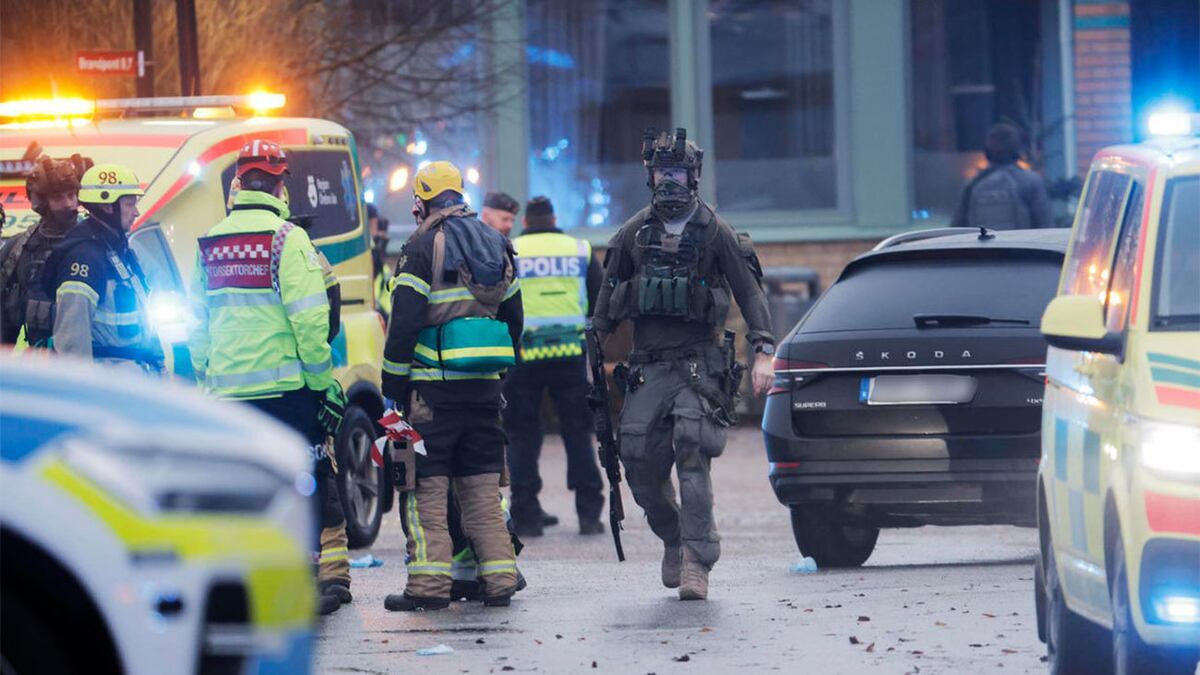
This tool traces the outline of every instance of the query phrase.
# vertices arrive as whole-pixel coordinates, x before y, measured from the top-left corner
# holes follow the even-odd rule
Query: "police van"
[[[278,142],[288,154],[290,173],[286,180],[292,214],[309,226],[309,235],[335,268],[342,290],[341,326],[332,346],[334,366],[350,403],[337,444],[340,485],[351,547],[367,546],[376,538],[383,513],[391,508],[392,495],[386,472],[371,462],[370,451],[384,407],[380,379],[385,329],[374,303],[370,241],[360,180],[360,167],[354,138],[346,128],[327,120],[271,116],[287,102],[282,95],[262,92],[243,96],[213,96],[89,101],[70,99],[0,103],[0,200],[7,210],[6,236],[38,221],[26,198],[22,168],[41,152],[60,158],[76,153],[100,162],[129,165],[143,183],[145,195],[138,204],[141,215],[132,228],[131,243],[148,275],[152,289],[149,312],[163,342],[169,368],[186,381],[192,377],[186,341],[188,317],[185,294],[197,254],[197,240],[225,216],[237,152],[250,139]]]
[[[311,558],[315,522],[308,495],[316,488],[308,452],[300,435],[249,408],[214,400],[190,389],[71,359],[0,356],[0,663],[5,673],[307,673],[311,664],[315,594]]]
[[[1056,297],[1046,308],[1041,327],[1049,345],[1044,399],[1037,507],[1040,548],[1035,577],[1039,637],[1046,643],[1053,673],[1093,673],[1112,667],[1119,673],[1194,673],[1200,645],[1200,136],[1180,133],[1200,118],[1151,119],[1174,128],[1176,135],[1139,144],[1106,148],[1094,158],[1076,218]],[[1095,634],[1110,636],[1113,649],[1097,648]]]

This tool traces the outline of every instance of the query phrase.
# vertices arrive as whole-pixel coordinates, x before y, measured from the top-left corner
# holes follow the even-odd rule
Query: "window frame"
[[[1123,206],[1122,218],[1111,247],[1108,282],[1105,289],[1103,308],[1103,317],[1106,329],[1115,334],[1125,335],[1129,327],[1132,295],[1137,284],[1137,279],[1132,267],[1144,253],[1141,249],[1145,203],[1147,198],[1148,192],[1146,183],[1134,174],[1124,174],[1131,178]],[[1117,278],[1117,264],[1120,260],[1123,245],[1130,228],[1134,228],[1134,237],[1130,240],[1135,248],[1129,272],[1129,284],[1125,292],[1124,302],[1119,306],[1124,315],[1120,318],[1119,330],[1111,330],[1110,315],[1113,286]]]
[[[712,204],[722,218],[733,224],[737,229],[754,231],[756,240],[772,241],[771,231],[781,235],[780,230],[796,227],[801,220],[804,234],[788,234],[784,240],[807,240],[810,226],[855,226],[851,179],[849,91],[850,57],[848,3],[831,0],[832,32],[834,149],[832,158],[835,164],[836,180],[836,206],[831,208],[819,208],[758,211],[722,211],[719,204]],[[705,66],[702,71],[708,76],[701,84],[707,89],[703,98],[711,108],[708,114],[692,117],[700,120],[700,138],[710,139],[711,150],[706,148],[706,155],[711,157],[714,184],[719,181],[714,116],[711,110],[712,103],[711,94],[712,84],[711,67]],[[696,63],[709,64],[713,57],[710,33],[702,40],[697,40]],[[846,234],[851,234],[855,227],[839,227]],[[672,88],[682,85],[673,78],[671,84]],[[706,19],[703,30],[711,31]]]

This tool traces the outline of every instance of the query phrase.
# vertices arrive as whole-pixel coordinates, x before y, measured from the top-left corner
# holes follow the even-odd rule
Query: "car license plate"
[[[941,374],[924,374],[920,375],[884,375],[861,379],[859,401],[868,405],[948,405],[968,403],[973,400],[977,387],[977,380],[972,376]]]

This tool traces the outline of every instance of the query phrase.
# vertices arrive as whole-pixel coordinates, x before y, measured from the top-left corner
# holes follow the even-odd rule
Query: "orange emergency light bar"
[[[51,99],[34,99],[7,101],[0,103],[0,118],[54,118],[89,117],[93,114],[95,106],[92,101],[79,98],[53,98]]]
[[[283,108],[286,103],[286,96],[280,93],[264,92],[255,92],[244,95],[234,95],[113,99],[93,101],[79,98],[61,98],[14,100],[0,103],[0,118],[23,120],[82,118],[154,112],[193,112],[198,118],[215,116],[201,112],[222,109],[234,109],[249,110],[256,114],[262,114]]]

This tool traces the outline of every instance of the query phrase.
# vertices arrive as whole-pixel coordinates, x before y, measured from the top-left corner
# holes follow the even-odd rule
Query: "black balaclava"
[[[652,196],[652,207],[655,214],[667,221],[673,221],[686,215],[694,208],[698,197],[697,192],[673,179],[663,179],[655,181]]]

